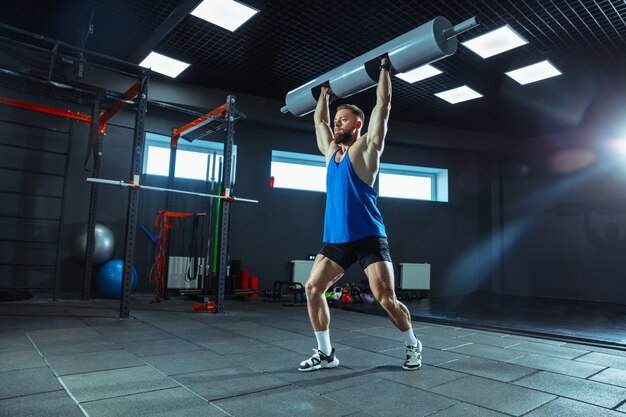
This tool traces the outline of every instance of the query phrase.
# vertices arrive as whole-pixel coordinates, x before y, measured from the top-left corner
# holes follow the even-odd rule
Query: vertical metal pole
[[[58,291],[58,284],[60,272],[60,267],[59,260],[60,256],[61,234],[62,223],[64,219],[64,215],[68,183],[68,179],[70,164],[70,158],[72,146],[73,128],[73,121],[69,118],[69,126],[67,138],[67,143],[65,153],[65,164],[63,182],[63,192],[61,202],[61,207],[58,221],[59,221],[56,240],[57,248],[55,256],[55,268],[53,282],[53,301],[57,301]]]
[[[93,255],[95,248],[95,228],[97,212],[98,196],[99,185],[92,182],[91,189],[87,227],[87,239],[84,269],[84,277],[82,297],[83,300],[91,298],[91,283],[93,276]],[[90,141],[96,148],[94,155],[94,163],[92,176],[96,178],[100,177],[102,151],[102,137],[99,132],[100,100],[96,99],[93,104],[92,110],[90,132]]]
[[[219,258],[218,283],[217,312],[224,313],[224,301],[225,281],[227,276],[229,244],[228,240],[230,228],[230,201],[226,199],[223,202],[221,217],[221,231]],[[223,171],[223,184],[225,196],[229,197],[232,192],[231,170],[234,139],[235,103],[235,97],[229,94],[227,101],[226,123],[227,127],[224,142]]]
[[[134,262],[134,254],[138,212],[139,189],[130,188],[129,195],[127,213],[127,221],[124,258],[123,274],[119,316],[121,318],[130,318],[130,313],[129,305],[132,279],[132,270]],[[135,126],[132,151],[133,153],[132,157],[131,178],[140,177],[142,169],[145,140],[145,118],[147,110],[147,100],[149,77],[147,72],[144,72],[141,79],[138,94],[138,106],[136,112]]]
[[[164,300],[168,299],[167,293],[168,293],[169,260],[169,256],[171,252],[171,239],[167,239],[167,246],[165,249],[165,255],[166,257],[163,269],[164,278],[164,282],[161,288],[161,291],[159,295],[160,299]],[[174,188],[175,171],[176,167],[177,144],[172,141],[170,143],[170,161],[169,166],[167,188]],[[174,193],[166,193],[166,205],[165,207],[167,211],[174,211]]]

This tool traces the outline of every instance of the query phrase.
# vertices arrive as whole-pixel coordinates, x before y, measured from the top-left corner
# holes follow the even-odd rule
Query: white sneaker
[[[330,355],[326,355],[318,349],[313,349],[315,353],[307,360],[300,363],[298,370],[304,372],[312,371],[317,370],[323,368],[333,368],[339,366],[339,359],[335,355],[335,349],[333,348]]]
[[[406,358],[404,363],[402,367],[405,370],[416,370],[420,368],[422,359],[421,354],[422,346],[419,340],[417,346],[406,346]]]

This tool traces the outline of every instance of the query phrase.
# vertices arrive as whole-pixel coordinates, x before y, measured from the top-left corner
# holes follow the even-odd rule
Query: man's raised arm
[[[369,149],[373,148],[382,153],[384,146],[384,141],[387,131],[387,124],[390,112],[391,104],[391,81],[389,72],[390,66],[388,58],[385,57],[381,59],[381,66],[378,84],[376,91],[377,99],[376,104],[372,112],[369,123],[367,133],[367,144]]]
[[[314,115],[314,122],[318,147],[321,153],[326,156],[329,144],[333,141],[333,136],[329,118],[330,114],[329,109],[330,90],[327,86],[322,86],[319,98],[318,99]]]

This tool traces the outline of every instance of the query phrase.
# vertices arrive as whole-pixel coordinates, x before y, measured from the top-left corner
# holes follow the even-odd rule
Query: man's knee
[[[318,282],[309,280],[306,284],[305,286],[305,290],[307,295],[307,297],[315,297],[325,293],[325,288],[321,288],[323,287]]]
[[[397,306],[398,301],[394,295],[386,295],[382,297],[381,297],[379,301],[380,304],[383,309],[387,311],[394,310]]]

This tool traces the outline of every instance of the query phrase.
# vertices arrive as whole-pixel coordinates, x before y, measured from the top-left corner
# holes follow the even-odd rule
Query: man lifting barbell
[[[387,57],[381,59],[379,79],[376,92],[377,101],[370,118],[367,132],[360,137],[360,132],[364,122],[364,114],[357,106],[344,104],[339,106],[331,129],[329,113],[329,101],[332,91],[326,86],[322,87],[315,111],[314,119],[318,148],[325,155],[327,164],[327,195],[323,245],[315,260],[306,288],[308,313],[319,346],[310,358],[300,363],[299,371],[310,371],[338,366],[339,361],[331,345],[329,332],[330,312],[325,299],[325,292],[342,277],[345,271],[358,260],[366,275],[373,293],[387,313],[391,321],[402,333],[406,347],[406,358],[402,367],[406,370],[415,370],[421,366],[421,344],[413,333],[409,309],[396,298],[394,290],[394,273],[383,219],[376,205],[378,193],[373,187],[379,168],[391,104],[391,92],[390,65]]]

